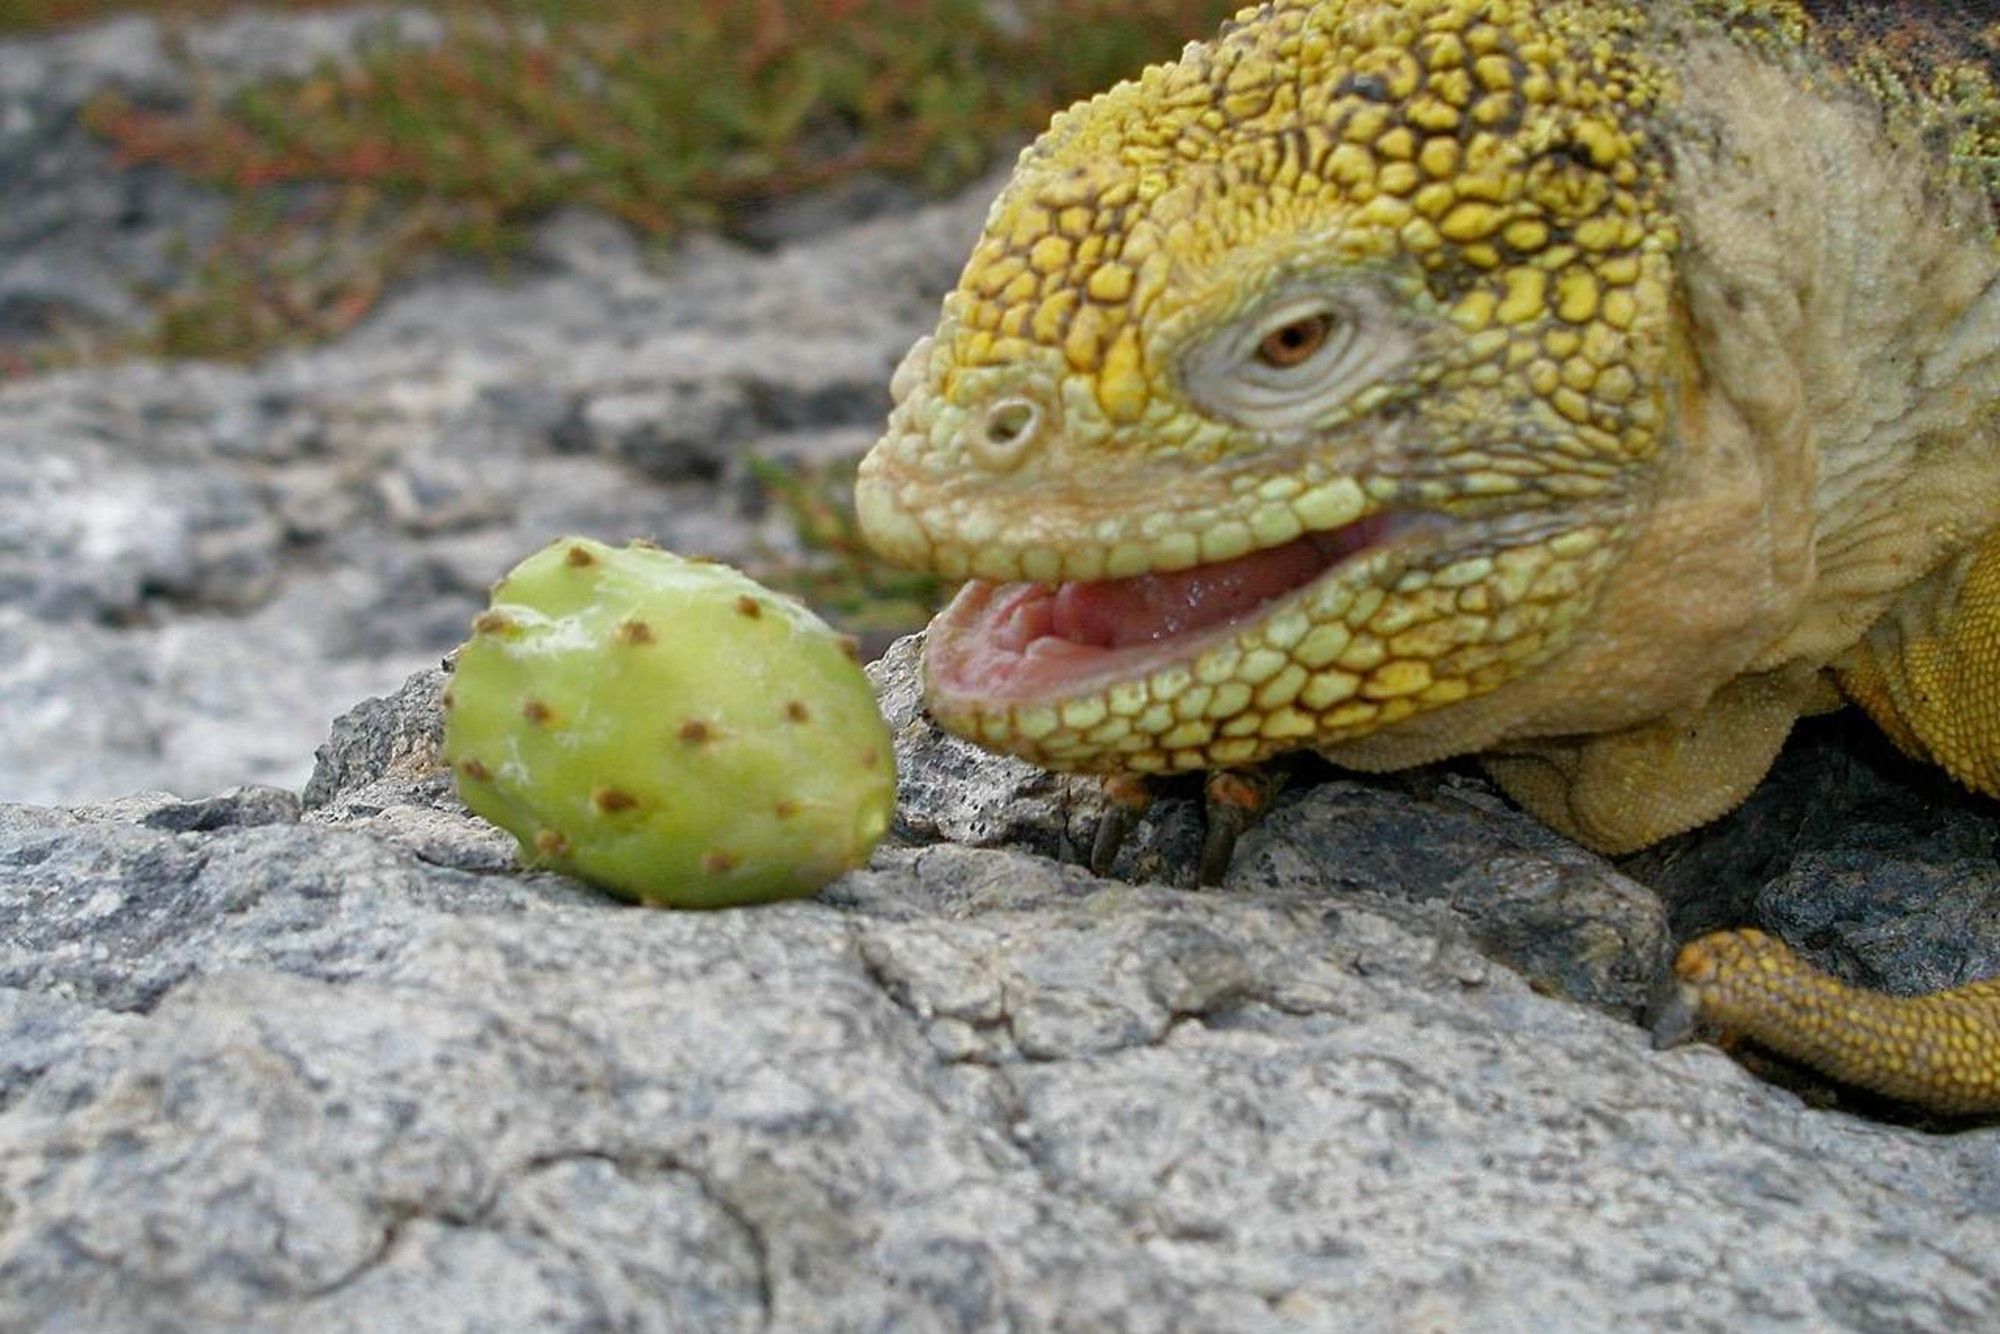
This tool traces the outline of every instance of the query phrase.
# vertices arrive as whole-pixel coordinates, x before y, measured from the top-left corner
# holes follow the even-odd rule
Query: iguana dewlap
[[[896,374],[891,427],[864,465],[856,496],[869,540],[890,557],[972,581],[931,627],[926,660],[929,708],[948,729],[1056,769],[1141,774],[1238,767],[1306,747],[1356,769],[1389,769],[1477,751],[1509,793],[1554,826],[1603,851],[1629,851],[1727,812],[1760,780],[1796,717],[1855,699],[1904,747],[1986,793],[2000,786],[2000,315],[1993,203],[2000,143],[1995,41],[1982,7],[1739,0],[1283,0],[1241,13],[1219,38],[1063,114],[1022,158],[940,319]],[[1795,989],[1793,964],[1743,940],[1692,945],[1681,969],[1691,999],[1779,1049],[1858,1052],[1838,1073],[1917,1096],[1943,1108],[2000,1107],[2000,1014],[1971,1022],[1979,996],[1893,1006],[1879,1031],[1843,1027],[1844,1003],[1773,1005],[1751,983]]]

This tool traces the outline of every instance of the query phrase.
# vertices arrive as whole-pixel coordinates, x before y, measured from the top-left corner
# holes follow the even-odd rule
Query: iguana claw
[[[1221,884],[1241,834],[1260,819],[1284,784],[1285,775],[1276,768],[1208,771],[1204,781],[1205,838],[1197,867],[1197,884],[1204,887]],[[1121,774],[1106,777],[1101,785],[1107,806],[1096,827],[1089,856],[1089,869],[1098,876],[1109,875],[1120,848],[1157,796],[1155,786],[1142,776]]]

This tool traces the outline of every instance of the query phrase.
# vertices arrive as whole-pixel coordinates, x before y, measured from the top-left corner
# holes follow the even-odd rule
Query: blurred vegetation
[[[939,191],[963,183],[1064,105],[1176,52],[1186,39],[1211,32],[1235,5],[1226,0],[441,0],[444,40],[433,44],[382,42],[348,65],[163,110],[105,96],[89,109],[89,122],[126,164],[163,163],[238,195],[239,221],[174,291],[155,293],[161,313],[156,353],[249,358],[280,344],[335,335],[364,314],[382,290],[421,256],[443,250],[505,261],[526,223],[562,204],[592,205],[653,236],[726,222],[731,211],[869,173],[909,179]],[[110,8],[101,0],[0,0],[6,11],[74,18]],[[208,10],[220,0],[178,0]]]
[[[796,595],[845,632],[858,636],[865,658],[875,658],[895,636],[923,627],[949,590],[937,576],[896,567],[876,556],[861,538],[852,500],[857,459],[812,466],[754,457],[748,461],[751,474],[784,515],[807,554],[800,560],[772,555],[756,563],[755,577]]]
[[[0,0],[0,34],[43,31],[132,12],[141,12],[176,17],[211,17],[247,6],[242,0],[129,0]],[[254,0],[255,7],[267,9],[302,9],[327,7],[338,0]]]
[[[215,243],[185,257],[182,279],[150,294],[158,323],[134,350],[156,355],[248,359],[284,345],[333,338],[360,320],[397,278],[427,256],[449,252],[503,265],[534,219],[563,204],[593,206],[654,237],[728,224],[733,212],[866,175],[906,180],[940,192],[967,181],[1069,104],[1212,32],[1238,0],[434,0],[417,6],[443,21],[442,41],[382,40],[349,63],[220,95],[205,88],[189,106],[156,107],[103,96],[86,113],[122,165],[161,164],[231,192],[233,223]],[[813,554],[803,566],[764,570],[859,634],[920,624],[940,592],[935,582],[882,566],[858,539],[851,509],[851,469],[802,472],[765,464],[755,474]],[[211,16],[240,6],[230,0],[0,0],[0,31],[43,28],[140,10],[173,19]],[[264,8],[311,8],[327,0],[260,0]]]

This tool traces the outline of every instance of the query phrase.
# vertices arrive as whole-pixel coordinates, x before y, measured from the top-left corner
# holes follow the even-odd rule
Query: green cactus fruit
[[[446,697],[445,754],[466,805],[519,838],[526,861],[580,876],[621,895],[659,906],[716,907],[806,895],[865,860],[893,815],[895,779],[891,739],[849,642],[801,606],[723,565],[682,558],[639,542],[621,549],[583,538],[563,538],[525,560],[504,578],[460,653]]]

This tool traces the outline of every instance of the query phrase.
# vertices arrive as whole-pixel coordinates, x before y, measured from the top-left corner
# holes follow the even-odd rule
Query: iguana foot
[[[1142,775],[1114,774],[1102,779],[1101,789],[1108,805],[1095,830],[1088,862],[1091,873],[1101,877],[1109,875],[1117,853],[1143,814],[1152,804],[1156,794],[1153,784]]]
[[[1285,774],[1274,768],[1208,771],[1204,781],[1205,835],[1197,870],[1197,884],[1204,886],[1220,884],[1240,836],[1262,816],[1284,784]],[[1142,776],[1121,774],[1106,777],[1101,785],[1108,805],[1096,828],[1088,864],[1094,875],[1108,875],[1119,849],[1155,798],[1155,786]]]
[[[1803,961],[1783,943],[1755,929],[1713,933],[1685,945],[1675,963],[1675,993],[1655,1019],[1655,1046],[1667,1046],[1699,1034],[1746,1039],[1845,1083],[1934,1112],[1953,1115],[2000,1113],[2000,978],[1921,996],[1899,997],[1852,988]]]
[[[1262,817],[1284,784],[1284,774],[1273,767],[1213,770],[1205,774],[1204,795],[1206,830],[1197,876],[1197,885],[1210,886],[1221,884],[1241,834]]]

